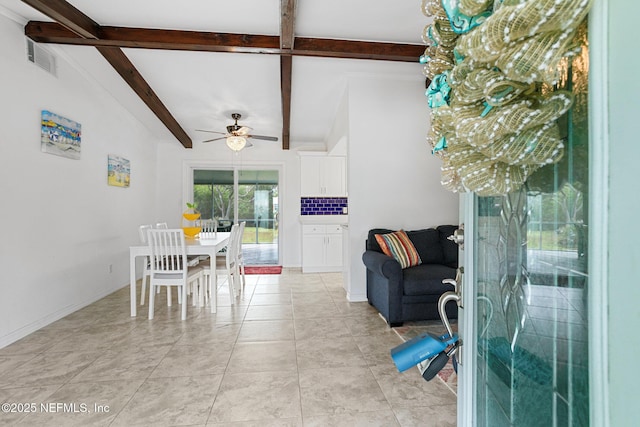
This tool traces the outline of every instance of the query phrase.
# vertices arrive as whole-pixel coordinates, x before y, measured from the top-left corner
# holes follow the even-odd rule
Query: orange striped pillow
[[[375,237],[384,254],[392,257],[398,261],[403,269],[421,264],[421,259],[415,247],[404,230],[398,231],[386,234],[376,234]]]

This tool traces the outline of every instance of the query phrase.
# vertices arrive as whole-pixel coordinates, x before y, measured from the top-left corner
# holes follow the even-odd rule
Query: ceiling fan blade
[[[248,135],[249,131],[253,129],[251,128],[246,126],[242,126],[242,127],[235,131],[234,133],[239,136],[244,136]]]
[[[225,133],[216,131],[207,130],[195,129],[197,131],[202,132],[213,133],[225,135]]]
[[[278,138],[276,137],[271,136],[253,135],[247,135],[248,138],[251,138],[261,140],[274,141],[278,141]]]
[[[202,141],[204,143],[220,140],[226,139],[226,137],[218,137],[220,138],[216,138]]]

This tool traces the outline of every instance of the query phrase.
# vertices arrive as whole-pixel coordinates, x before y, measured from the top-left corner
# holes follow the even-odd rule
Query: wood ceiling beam
[[[65,27],[74,33],[86,39],[101,39],[100,26],[94,21],[83,13],[67,2],[63,0],[22,0],[22,1]]]
[[[192,141],[146,81],[122,51],[121,49],[112,47],[95,47],[141,99],[168,129],[182,144],[186,148],[192,148]]]
[[[292,59],[291,52],[294,47],[295,31],[295,22],[296,0],[281,0],[281,5],[280,10],[281,14],[280,25],[280,48],[282,52],[280,59],[281,83],[281,100],[283,121],[282,138],[282,149],[287,151],[290,147],[290,126],[291,104],[292,78]]]
[[[130,48],[223,52],[248,53],[263,53],[280,54],[279,36],[248,35],[242,34],[200,32],[175,30],[149,29],[101,26],[101,37],[98,41],[81,38],[57,23],[32,21],[25,26],[25,35],[35,41],[41,43],[49,43],[73,45],[81,45]]]
[[[130,48],[223,52],[268,54],[379,60],[417,63],[419,58],[424,52],[426,46],[422,45],[328,39],[304,38],[295,38],[294,49],[280,49],[280,38],[276,36],[202,32],[175,30],[165,30],[102,26],[100,39],[88,39],[80,37],[59,24],[50,22],[30,21],[25,27],[25,35],[34,41],[40,43],[50,43],[66,45],[79,45]]]
[[[291,102],[292,70],[292,56],[281,56],[280,59],[281,81],[281,92],[283,123],[282,148],[287,151],[290,147],[290,124]]]
[[[281,8],[280,31],[280,49],[293,49],[295,34],[294,35],[295,22],[296,0],[281,0]]]
[[[185,148],[192,148],[192,141],[168,110],[142,76],[129,60],[119,47],[96,47],[100,52],[158,118]],[[87,40],[99,40],[102,36],[102,29],[97,23],[67,2],[63,0],[23,0],[23,2],[33,7],[56,21],[66,29],[81,38]]]
[[[404,44],[380,42],[374,42],[328,39],[304,38],[298,37],[295,41],[294,55],[303,56],[331,57],[349,59],[363,59],[408,62],[413,62],[418,63],[420,56],[424,53],[425,45]]]

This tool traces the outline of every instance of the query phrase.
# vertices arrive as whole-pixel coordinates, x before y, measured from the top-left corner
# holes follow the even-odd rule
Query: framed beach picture
[[[81,124],[46,110],[42,110],[41,115],[41,148],[42,152],[61,156],[73,159],[80,159],[81,149]]]
[[[108,155],[108,185],[122,187],[129,187],[130,183],[130,160],[117,156],[112,155]]]

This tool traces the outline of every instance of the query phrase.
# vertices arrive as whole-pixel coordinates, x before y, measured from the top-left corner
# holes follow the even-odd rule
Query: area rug
[[[441,321],[437,320],[433,321],[420,321],[404,322],[403,326],[392,328],[399,337],[405,341],[424,333],[429,332],[439,335],[445,334],[446,330]],[[452,361],[450,359],[442,370],[437,375],[440,380],[455,394],[457,395],[457,375],[453,367]],[[457,323],[451,320],[451,326],[454,331],[454,333],[457,332]]]
[[[245,274],[281,274],[282,270],[282,266],[245,266]]]

